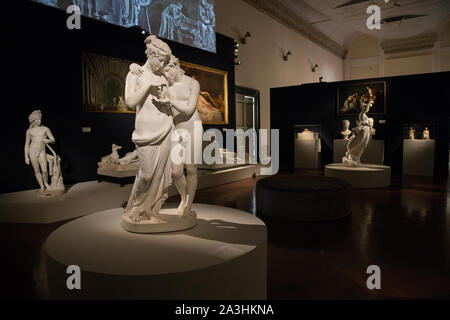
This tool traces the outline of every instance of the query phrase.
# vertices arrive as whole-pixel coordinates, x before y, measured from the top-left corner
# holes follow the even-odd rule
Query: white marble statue
[[[343,128],[341,132],[341,135],[345,138],[343,139],[347,140],[350,138],[348,138],[351,133],[350,129],[349,131],[350,121],[348,120],[343,120],[342,122]]]
[[[423,139],[425,140],[429,140],[430,138],[430,133],[427,127],[426,126],[423,132]]]
[[[173,119],[169,108],[163,102],[168,102],[164,94],[164,89],[168,83],[163,74],[163,69],[169,60],[171,53],[169,46],[152,34],[145,39],[147,60],[142,67],[143,71],[142,77],[129,72],[126,79],[125,99],[128,106],[136,109],[135,129],[132,135],[132,140],[135,144],[140,164],[139,168],[129,201],[125,210],[124,216],[133,222],[137,222],[145,220],[151,223],[163,223],[158,217],[159,210],[167,198],[167,190],[171,183],[171,165],[170,161],[171,139],[173,128]]]
[[[374,119],[372,118],[368,118],[369,125],[370,129],[370,135],[373,136],[376,134],[376,129],[373,128],[374,124]]]
[[[179,61],[176,57],[172,55],[168,63],[164,68],[164,75],[168,82],[167,96],[169,100],[175,128],[173,135],[172,149],[179,145],[184,149],[183,156],[183,162],[177,163],[172,162],[172,175],[173,181],[181,197],[181,201],[177,212],[184,218],[196,215],[191,209],[198,183],[197,171],[197,167],[194,161],[196,151],[201,151],[201,149],[195,151],[195,145],[201,146],[203,131],[201,119],[196,108],[200,90],[200,86],[197,80],[185,75],[183,70],[180,66]],[[135,75],[140,76],[144,73],[138,65],[133,64],[129,67]],[[185,147],[190,147],[190,150],[186,150]],[[186,176],[183,174],[186,167]]]
[[[409,139],[411,140],[415,140],[415,135],[414,137],[415,131],[411,126],[409,129]]]
[[[370,128],[369,119],[366,114],[369,111],[373,104],[372,99],[367,102],[361,102],[361,111],[359,115],[359,120],[356,127],[351,130],[353,135],[349,140],[347,147],[347,151],[345,155],[342,159],[343,164],[346,166],[357,166],[360,164],[360,160],[361,156],[367,147],[371,137],[370,132]]]
[[[178,144],[185,144],[184,134],[178,134],[178,129],[184,129],[190,136],[194,137],[194,121],[201,121],[196,111],[199,89],[198,81],[184,75],[179,65],[178,59],[171,55],[171,51],[168,45],[152,34],[144,41],[147,45],[147,61],[142,67],[132,63],[126,82],[126,102],[131,107],[137,106],[136,121],[132,139],[136,146],[136,152],[139,159],[139,169],[131,195],[123,217],[122,225],[129,231],[146,233],[155,232],[162,232],[186,229],[195,226],[196,215],[191,208],[197,185],[197,172],[193,161],[186,164],[187,177],[183,175],[184,163],[175,164],[171,160],[171,151]],[[181,196],[181,202],[175,216],[160,213],[161,207],[167,198],[167,189],[173,180]],[[195,153],[191,151],[191,158]]]
[[[42,114],[40,110],[35,110],[28,117],[30,125],[28,130],[26,132],[26,138],[24,150],[25,152],[25,162],[28,166],[31,163],[34,170],[35,176],[40,188],[41,195],[49,196],[53,195],[53,191],[58,191],[54,193],[64,192],[65,189],[62,180],[60,162],[60,158],[49,145],[50,144],[56,141],[49,128],[41,124],[42,118]],[[50,176],[52,177],[51,184],[48,184],[48,180],[49,174],[47,161],[50,165]],[[53,155],[46,155],[46,148],[47,146]]]
[[[193,215],[191,209],[198,183],[197,168],[194,162],[195,152],[195,146],[202,146],[202,140],[203,132],[201,119],[196,108],[200,90],[200,86],[197,80],[190,77],[186,76],[180,66],[179,61],[176,57],[172,55],[168,64],[164,69],[164,73],[169,83],[169,87],[167,91],[167,95],[170,101],[176,133],[180,139],[174,139],[174,143],[180,143],[190,148],[190,152],[183,152],[185,158],[183,162],[178,164],[173,163],[172,167],[173,171],[173,181],[181,197],[181,202],[178,208],[178,213],[185,217]],[[184,168],[186,168],[186,178],[184,175]],[[198,142],[193,140],[198,138]],[[182,141],[187,139],[191,141]],[[200,132],[193,132],[197,130]]]

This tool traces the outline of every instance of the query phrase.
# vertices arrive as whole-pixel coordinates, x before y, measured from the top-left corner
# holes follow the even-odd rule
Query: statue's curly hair
[[[34,126],[35,121],[39,119],[42,119],[42,114],[40,110],[35,110],[29,115],[28,119],[30,124],[30,128]]]

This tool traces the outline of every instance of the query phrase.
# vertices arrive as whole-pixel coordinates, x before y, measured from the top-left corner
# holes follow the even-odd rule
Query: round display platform
[[[388,166],[372,164],[362,164],[356,167],[347,167],[340,163],[333,164],[325,165],[325,176],[337,178],[345,180],[351,184],[354,188],[381,188],[390,186],[391,180],[391,168]]]
[[[60,227],[49,236],[46,242],[49,294],[50,298],[57,299],[206,299],[266,299],[266,269],[267,241],[266,228],[263,222],[251,214],[231,208],[200,204],[194,204],[193,208],[197,213],[197,224],[194,228],[180,232],[157,234],[138,234],[125,231],[121,225],[123,209],[119,208],[100,212],[74,220]],[[81,270],[81,290],[68,290],[66,283],[68,278],[67,269],[69,265],[78,265]],[[164,208],[176,208],[178,204],[167,204]]]
[[[321,221],[338,219],[348,215],[351,211],[351,185],[345,181],[338,179],[319,176],[273,176],[258,181],[256,187],[256,200],[258,213],[269,216],[301,221]]]

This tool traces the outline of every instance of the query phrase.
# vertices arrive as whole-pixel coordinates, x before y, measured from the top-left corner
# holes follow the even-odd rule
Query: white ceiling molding
[[[341,58],[344,58],[346,53],[346,49],[317,29],[290,9],[277,0],[242,0],[245,2],[276,20],[280,23],[296,32]]]
[[[383,50],[385,54],[392,54],[413,51],[428,49],[433,48],[435,44],[438,39],[438,35],[433,33],[434,34],[428,34],[404,39],[386,40],[382,41],[380,45]]]

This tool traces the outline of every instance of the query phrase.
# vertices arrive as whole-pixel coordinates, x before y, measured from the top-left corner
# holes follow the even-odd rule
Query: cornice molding
[[[340,45],[336,42],[314,27],[287,7],[277,0],[243,0],[243,1],[269,16],[278,22],[298,33],[303,36],[341,58],[345,57],[346,52],[345,48]]]
[[[402,53],[404,52],[421,50],[433,48],[435,44],[438,39],[438,34],[427,34],[423,35],[404,39],[386,40],[382,41],[380,45],[383,50],[385,54],[389,54]]]

